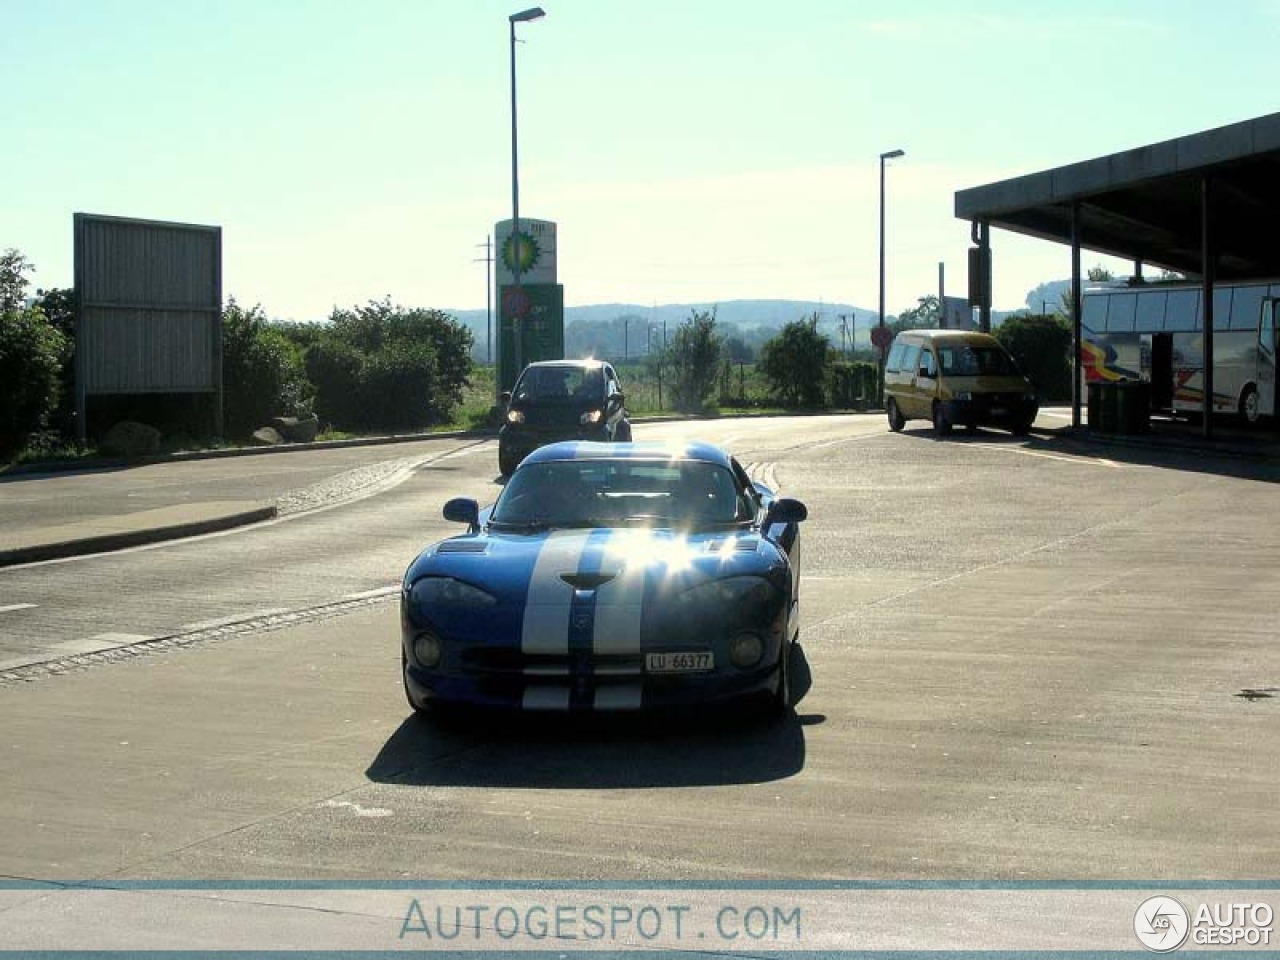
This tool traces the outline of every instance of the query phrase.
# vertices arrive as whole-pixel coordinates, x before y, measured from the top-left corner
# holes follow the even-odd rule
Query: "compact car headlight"
[[[586,412],[581,415],[578,422],[582,425],[588,425],[598,423],[602,418],[603,412],[597,409]]]
[[[734,666],[743,669],[751,668],[759,663],[764,654],[765,646],[763,639],[759,634],[747,630],[736,635],[731,639],[729,647],[730,660]]]
[[[496,598],[485,591],[459,580],[445,577],[426,577],[417,581],[410,590],[410,601],[420,610],[442,609],[459,610],[476,610],[485,609],[496,604]]]
[[[418,634],[414,639],[413,644],[414,656],[420,665],[426,668],[433,668],[439,665],[442,655],[442,647],[440,639],[432,633],[426,632]]]
[[[521,424],[525,422],[525,416],[523,412],[519,410],[508,410],[506,417],[508,423],[515,424]]]

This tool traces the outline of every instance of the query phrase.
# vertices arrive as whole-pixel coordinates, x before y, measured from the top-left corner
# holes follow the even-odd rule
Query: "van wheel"
[[[1244,391],[1239,404],[1239,414],[1245,422],[1252,425],[1258,422],[1260,414],[1260,404],[1259,395],[1256,387],[1251,384]]]
[[[895,432],[899,432],[905,427],[905,419],[902,415],[897,405],[896,400],[890,398],[887,403],[887,412],[888,424],[891,431]]]
[[[945,414],[942,404],[935,401],[933,405],[933,425],[935,434],[940,437],[948,436],[952,431],[952,424]]]

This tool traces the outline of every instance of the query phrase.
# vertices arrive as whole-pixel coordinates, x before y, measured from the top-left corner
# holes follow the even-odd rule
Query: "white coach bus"
[[[1201,286],[1191,284],[1154,283],[1143,285],[1106,285],[1085,289],[1082,300],[1082,367],[1086,382],[1137,380],[1150,382],[1152,408],[1197,413],[1203,411],[1204,336]],[[1277,304],[1280,300],[1279,281],[1216,285],[1214,292],[1213,377],[1213,412],[1237,414],[1249,424],[1276,413]]]

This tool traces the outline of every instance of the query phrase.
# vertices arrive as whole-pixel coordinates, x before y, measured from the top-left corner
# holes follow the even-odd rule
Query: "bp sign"
[[[499,363],[498,380],[500,390],[510,390],[519,372],[516,366],[516,335],[520,337],[519,361],[522,366],[534,361],[560,359],[564,357],[564,287],[558,284],[522,284],[520,288],[500,287]],[[513,310],[521,306],[525,307],[522,315],[517,315]]]

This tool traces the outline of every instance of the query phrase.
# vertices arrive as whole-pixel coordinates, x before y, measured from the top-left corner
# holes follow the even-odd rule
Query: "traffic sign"
[[[878,349],[882,351],[888,348],[894,337],[892,330],[887,326],[879,325],[872,328],[871,333],[871,339],[874,346]]]

